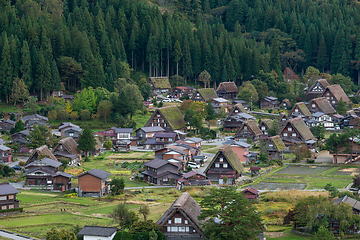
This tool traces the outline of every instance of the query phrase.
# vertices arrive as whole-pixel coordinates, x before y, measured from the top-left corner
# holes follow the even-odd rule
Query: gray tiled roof
[[[142,130],[145,132],[156,132],[165,131],[162,127],[156,126],[152,127],[142,127],[136,130],[137,131],[141,129]]]
[[[84,228],[80,230],[80,231],[77,235],[97,236],[109,237],[110,236],[119,230],[118,228],[114,227],[110,227],[92,226],[84,226]]]
[[[0,183],[0,195],[16,194],[21,192],[15,188],[8,183]]]
[[[93,169],[91,170],[90,170],[79,175],[76,177],[78,178],[86,174],[89,174],[98,178],[102,179],[106,179],[112,174],[110,173],[109,173],[103,170],[99,169]]]
[[[42,119],[46,121],[48,121],[48,118],[45,117],[37,114],[31,114],[33,115],[26,116],[22,118],[22,121],[25,122],[31,119],[36,117]]]
[[[32,162],[24,167],[26,168],[30,166],[35,165],[39,163],[42,163],[56,168],[57,167],[61,166],[62,164],[61,162],[55,161],[51,159],[45,157],[44,159],[43,157],[43,159]]]
[[[148,162],[147,162],[144,164],[145,166],[157,169],[169,163],[167,162],[169,161],[158,158],[156,158],[152,160]]]

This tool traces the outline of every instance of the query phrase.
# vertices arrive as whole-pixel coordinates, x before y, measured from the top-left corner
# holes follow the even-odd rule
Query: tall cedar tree
[[[12,83],[13,79],[13,69],[11,60],[10,51],[8,40],[6,32],[4,32],[2,42],[3,42],[3,46],[1,58],[0,71],[0,81],[2,96],[2,98],[6,100],[7,104],[9,100],[9,96],[11,92]]]
[[[95,150],[96,142],[95,138],[93,134],[88,126],[86,126],[81,133],[79,137],[78,144],[78,148],[83,151],[84,151],[86,156],[88,156],[88,152],[93,151]]]
[[[198,220],[205,220],[203,226],[204,234],[210,239],[248,239],[255,238],[262,230],[262,221],[260,215],[256,210],[256,209],[241,192],[236,191],[236,189],[232,187],[225,187],[227,188],[215,189],[210,189],[210,194],[206,196],[200,203],[202,210]],[[215,218],[219,219],[219,223],[214,221]]]

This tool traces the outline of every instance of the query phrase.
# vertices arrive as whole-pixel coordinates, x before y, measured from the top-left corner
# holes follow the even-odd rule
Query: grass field
[[[333,186],[337,188],[344,188],[351,182],[354,175],[359,173],[359,169],[354,167],[336,167],[298,166],[286,166],[274,171],[271,173],[257,179],[251,185],[257,189],[266,189],[270,190],[283,189],[289,190],[294,189],[323,189],[327,183],[332,183]]]

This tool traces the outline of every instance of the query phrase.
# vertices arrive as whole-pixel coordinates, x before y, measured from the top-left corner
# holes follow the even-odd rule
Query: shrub
[[[82,110],[80,114],[81,121],[82,120],[86,121],[89,120],[91,115],[89,111],[87,110]]]
[[[26,165],[26,162],[24,161],[19,161],[18,165],[22,167]]]
[[[56,120],[58,116],[57,115],[57,111],[55,110],[51,110],[53,111],[49,111],[47,116],[50,121],[52,121]]]
[[[72,111],[74,112],[71,112],[70,117],[73,121],[77,120],[79,117],[78,113],[76,111]]]
[[[306,162],[310,164],[316,163],[315,162],[315,160],[313,159],[307,159]]]
[[[58,113],[57,115],[59,120],[68,120],[69,118],[69,114],[67,110],[65,109],[61,109]]]
[[[65,194],[64,197],[68,197],[73,198],[78,196],[77,193],[71,193],[69,194]]]

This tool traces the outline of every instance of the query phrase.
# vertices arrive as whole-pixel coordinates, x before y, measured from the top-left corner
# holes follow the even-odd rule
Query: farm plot
[[[288,190],[295,189],[299,190],[306,189],[323,189],[327,183],[331,183],[334,187],[339,188],[345,188],[348,184],[352,182],[352,176],[358,172],[357,168],[330,167],[302,166],[288,166],[284,168],[269,174],[258,179],[255,183],[251,184],[254,188],[261,190]]]

